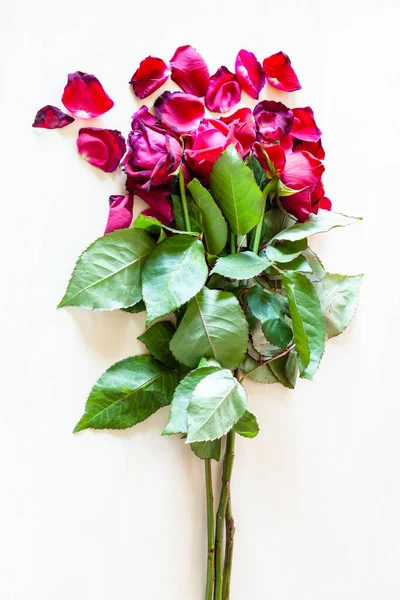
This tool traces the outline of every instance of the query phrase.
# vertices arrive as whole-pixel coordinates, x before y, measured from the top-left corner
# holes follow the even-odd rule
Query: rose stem
[[[217,512],[216,525],[215,550],[215,567],[216,575],[214,600],[223,600],[222,591],[223,593],[223,546],[225,516],[227,508],[228,500],[230,493],[230,487],[233,464],[234,460],[235,437],[235,433],[232,429],[227,435],[226,447],[223,470],[221,494]]]
[[[184,177],[182,167],[180,167],[178,176],[179,182],[180,193],[182,204],[184,219],[186,231],[191,232],[191,228],[189,215],[186,195]]]
[[[214,534],[214,505],[212,481],[211,459],[205,459],[206,496],[207,512],[207,529],[208,539],[207,562],[207,568],[206,591],[205,600],[212,600],[213,596],[214,582],[214,569],[215,557]]]
[[[259,250],[260,243],[264,218],[267,197],[271,189],[275,184],[272,180],[266,186],[263,191],[262,196],[262,207],[261,216],[259,221],[256,227],[255,232],[253,243],[253,247],[252,249],[255,254],[258,254]]]
[[[235,526],[232,513],[231,498],[229,493],[227,504],[225,517],[226,531],[226,536],[225,559],[223,578],[223,589],[222,594],[223,600],[229,600],[230,594],[230,586],[232,566]]]

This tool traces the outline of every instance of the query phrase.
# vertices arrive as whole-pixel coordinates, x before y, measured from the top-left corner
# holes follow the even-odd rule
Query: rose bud
[[[281,176],[282,181],[287,187],[300,191],[292,195],[280,197],[280,201],[284,209],[286,210],[301,222],[306,221],[312,211],[312,195],[320,182],[324,169],[322,162],[304,150],[299,152],[286,154],[286,164]]]
[[[241,90],[240,85],[235,75],[228,70],[225,66],[221,66],[210,79],[208,88],[206,93],[205,100],[206,107],[211,111],[220,113],[229,111],[231,109],[240,101],[241,95]]]
[[[113,195],[109,197],[110,208],[106,228],[104,233],[106,234],[114,231],[120,229],[128,228],[131,224],[133,211],[133,196],[129,195],[125,196],[121,195]]]
[[[184,92],[200,97],[204,96],[207,90],[210,76],[208,68],[202,56],[190,45],[178,47],[170,62],[172,74],[171,79],[181,87]]]
[[[256,105],[253,112],[258,132],[260,138],[271,143],[278,141],[284,136],[290,132],[293,124],[293,113],[290,109],[280,102],[276,102],[271,100],[265,100]]]
[[[265,86],[266,76],[264,70],[253,53],[247,51],[242,49],[238,53],[235,64],[235,70],[237,78],[243,90],[251,97],[255,99],[258,99],[260,91]]]
[[[132,77],[130,81],[134,92],[138,98],[143,99],[149,96],[162,86],[167,80],[171,72],[168,67],[162,59],[149,56],[141,61],[140,65]]]
[[[246,156],[256,140],[256,134],[254,117],[250,108],[241,108],[231,115],[226,117],[220,117],[221,121],[231,126],[236,143],[236,148],[242,157]]]
[[[301,89],[301,86],[295,72],[292,68],[290,58],[283,52],[281,51],[267,58],[263,62],[263,67],[266,74],[266,77],[269,84],[278,89],[287,92],[292,92]]]
[[[114,172],[118,167],[126,151],[126,142],[120,131],[114,130],[88,127],[80,129],[78,134],[77,145],[79,154],[92,165],[106,172]]]
[[[74,115],[83,118],[95,118],[107,112],[114,106],[114,102],[107,94],[98,79],[93,75],[78,71],[68,75],[68,81],[62,96],[62,101],[65,107]]]
[[[72,123],[75,119],[69,115],[63,112],[55,106],[50,105],[46,105],[38,111],[35,117],[32,127],[37,128],[53,129],[62,128]]]

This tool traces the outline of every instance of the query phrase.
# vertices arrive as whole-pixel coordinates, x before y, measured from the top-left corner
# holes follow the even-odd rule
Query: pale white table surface
[[[75,153],[76,124],[58,133],[30,129],[35,110],[48,103],[59,105],[67,73],[78,69],[97,74],[117,105],[95,124],[127,131],[136,104],[127,84],[140,59],[151,54],[169,59],[178,45],[192,43],[203,53],[213,72],[222,63],[232,68],[239,47],[250,49],[262,58],[283,48],[289,55],[304,87],[292,102],[313,105],[327,151],[325,184],[336,210],[365,217],[364,223],[312,240],[331,272],[366,273],[357,317],[344,335],[330,342],[314,383],[301,381],[294,392],[275,386],[248,385],[250,408],[258,417],[262,431],[256,440],[239,439],[232,492],[237,531],[232,600],[397,600],[400,596],[400,443],[398,247],[399,241],[399,3],[395,0],[337,0],[333,3],[314,0],[205,1],[177,0],[153,2],[75,0],[2,3],[0,23],[1,97],[1,266],[0,571],[0,600],[202,600],[205,563],[205,511],[202,464],[179,439],[159,437],[169,411],[163,410],[133,430],[117,434],[86,432],[73,437],[72,429],[82,412],[88,390],[111,363],[144,349],[136,340],[144,325],[143,315],[105,314],[56,309],[77,255],[104,230],[108,195],[121,191],[123,177],[105,175],[86,164]]]

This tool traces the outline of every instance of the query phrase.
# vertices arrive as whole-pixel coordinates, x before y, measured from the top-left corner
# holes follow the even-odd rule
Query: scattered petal
[[[64,105],[73,115],[83,118],[95,118],[107,112],[114,106],[114,102],[107,94],[98,79],[93,75],[78,71],[68,75],[68,81],[62,96],[62,101]]]
[[[286,92],[291,92],[302,89],[296,74],[291,65],[291,62],[289,58],[284,52],[280,51],[264,60],[263,65],[267,80],[273,87]]]
[[[186,93],[201,97],[205,95],[209,82],[210,76],[208,68],[203,58],[198,51],[189,45],[178,47],[170,62],[172,74],[171,79],[181,87]]]
[[[293,113],[290,109],[280,102],[276,102],[271,100],[264,100],[256,105],[253,112],[260,138],[272,143],[277,141],[290,132],[293,122]]]
[[[251,109],[247,107],[244,107],[239,109],[235,112],[228,116],[224,116],[220,117],[221,121],[227,124],[230,124],[236,121],[240,122],[254,125],[254,120],[253,113]]]
[[[292,109],[294,117],[293,125],[291,133],[296,138],[304,141],[313,142],[317,142],[321,137],[322,133],[315,123],[314,114],[310,107],[305,107],[303,108],[296,108]]]
[[[240,85],[235,75],[228,70],[225,66],[221,66],[210,79],[208,88],[206,93],[205,100],[206,107],[211,111],[220,113],[229,111],[240,101],[241,95],[241,90]]]
[[[243,90],[251,97],[255,99],[258,99],[260,91],[264,87],[266,79],[265,73],[261,65],[257,60],[256,56],[252,53],[242,49],[238,53],[235,64],[235,70],[237,78]]]
[[[131,224],[133,211],[133,196],[129,195],[125,196],[121,195],[113,195],[109,197],[110,208],[106,228],[104,233],[106,234],[114,231],[120,229],[128,228]]]
[[[191,131],[197,128],[204,117],[205,111],[203,102],[197,97],[193,95],[180,92],[170,92],[166,91],[155,101],[156,114],[159,121],[165,126],[178,133],[183,133]]]
[[[32,127],[36,128],[53,129],[62,128],[72,123],[75,119],[69,115],[65,113],[56,107],[51,105],[46,105],[38,111],[35,117]]]
[[[140,65],[130,80],[133,90],[137,97],[144,99],[153,93],[163,85],[167,80],[171,73],[170,69],[162,59],[149,56],[141,61]]]
[[[119,131],[115,130],[96,128],[83,128],[79,130],[77,142],[78,151],[80,155],[92,165],[106,172],[114,172],[118,167],[125,153],[126,149],[125,139]]]

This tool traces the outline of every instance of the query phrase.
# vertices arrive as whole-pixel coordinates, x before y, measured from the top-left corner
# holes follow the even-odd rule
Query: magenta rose
[[[319,204],[323,197],[323,187],[321,192],[321,178],[324,171],[324,166],[320,160],[306,151],[300,151],[286,154],[286,163],[281,175],[282,182],[291,189],[300,190],[293,195],[282,197],[280,200],[285,210],[286,210],[301,222],[306,221],[316,205],[321,206]]]

